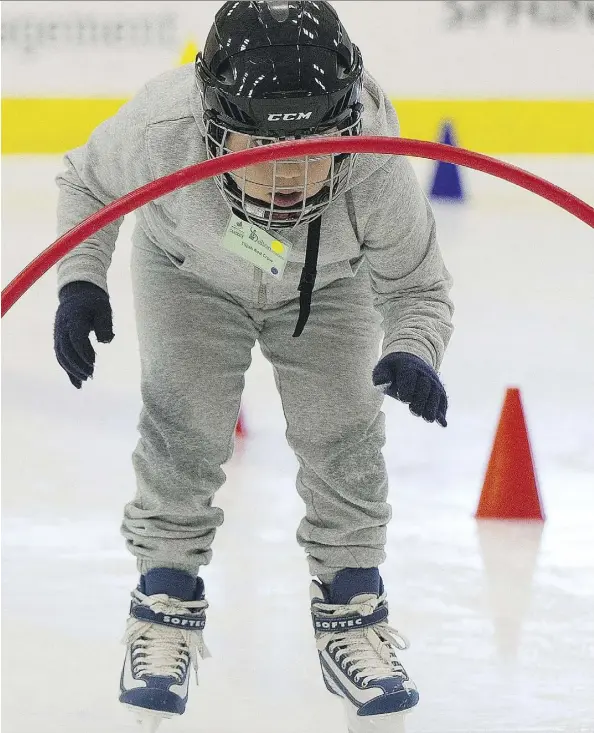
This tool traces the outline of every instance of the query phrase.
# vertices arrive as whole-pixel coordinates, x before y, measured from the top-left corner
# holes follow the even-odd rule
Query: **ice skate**
[[[185,711],[192,668],[198,672],[198,657],[205,658],[210,656],[202,638],[207,604],[204,598],[204,582],[179,571],[167,569],[155,569],[142,577],[138,588],[133,591],[130,613],[124,640],[127,648],[120,684],[120,701],[136,714],[141,733],[155,733],[163,719],[181,715]]]
[[[321,668],[324,681],[329,691],[342,698],[347,717],[349,733],[397,733],[404,730],[404,714],[417,704],[419,698],[416,688],[398,659],[396,651],[407,649],[408,643],[402,635],[387,624],[388,608],[382,582],[377,568],[367,569],[346,569],[338,573],[330,586],[313,581],[311,589],[311,607]]]

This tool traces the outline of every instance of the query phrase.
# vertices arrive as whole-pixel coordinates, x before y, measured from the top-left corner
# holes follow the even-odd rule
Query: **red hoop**
[[[594,208],[565,190],[524,170],[478,153],[438,143],[400,138],[361,136],[363,137],[315,138],[281,143],[250,149],[192,165],[154,181],[118,199],[86,219],[55,241],[24,269],[2,292],[2,317],[38,279],[71,250],[108,224],[153,200],[184,186],[246,166],[278,159],[325,153],[367,153],[411,156],[453,163],[487,173],[531,191],[564,209],[594,228]]]

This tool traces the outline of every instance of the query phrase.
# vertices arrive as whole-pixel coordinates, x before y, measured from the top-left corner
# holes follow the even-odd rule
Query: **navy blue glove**
[[[87,281],[74,281],[64,286],[59,293],[59,306],[56,314],[54,328],[54,351],[59,364],[67,373],[72,384],[79,390],[86,380],[94,374],[95,353],[88,336],[93,330],[100,343],[109,343],[114,337],[112,326],[112,312],[108,294],[101,288]]]
[[[387,353],[374,368],[372,377],[374,385],[381,387],[385,393],[393,398],[409,405],[409,409],[414,415],[423,417],[428,422],[438,422],[441,426],[446,427],[447,396],[435,370],[420,358],[409,353],[402,352]]]

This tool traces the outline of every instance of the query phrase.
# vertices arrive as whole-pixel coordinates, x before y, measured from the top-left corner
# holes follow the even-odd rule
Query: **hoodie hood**
[[[393,106],[387,96],[381,89],[375,80],[368,72],[364,72],[362,101],[363,107],[362,136],[398,137],[400,132],[399,122]],[[358,156],[347,190],[359,185],[386,165],[386,155],[363,154]]]

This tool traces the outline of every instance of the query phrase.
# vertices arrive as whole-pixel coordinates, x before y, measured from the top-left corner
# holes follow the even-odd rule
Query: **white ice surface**
[[[455,280],[456,330],[441,371],[451,399],[447,431],[413,418],[402,404],[387,401],[388,439],[386,449],[394,517],[389,529],[388,561],[382,568],[390,600],[391,622],[411,639],[412,647],[402,658],[419,687],[422,701],[407,723],[407,733],[594,733],[594,234],[586,225],[530,193],[478,173],[464,172],[464,181],[472,195],[467,205],[436,207],[442,251]],[[111,346],[100,346],[95,380],[76,392],[52,358],[52,326],[56,301],[54,272],[48,274],[16,304],[2,322],[3,643],[3,723],[6,733],[101,733],[136,729],[117,701],[124,624],[137,571],[119,536],[120,512],[135,488],[129,455],[135,444],[139,405],[137,357],[128,273],[130,220],[124,225],[110,274],[116,337]],[[243,410],[250,435],[227,466],[228,482],[216,498],[227,517],[216,538],[213,564],[204,573],[211,607],[205,638],[214,657],[202,664],[200,689],[193,689],[187,715],[163,724],[162,733],[346,733],[339,705],[322,687],[308,613],[308,578],[305,560],[293,537],[303,509],[293,487],[296,463],[285,442],[283,417],[269,366],[257,351],[247,379]],[[547,519],[545,525],[476,522],[473,518],[504,394],[508,385],[521,388]],[[4,158],[2,165],[2,285],[54,239],[57,158]],[[509,159],[594,203],[594,157]],[[415,163],[425,187],[433,164]]]

